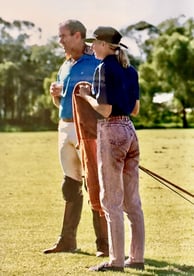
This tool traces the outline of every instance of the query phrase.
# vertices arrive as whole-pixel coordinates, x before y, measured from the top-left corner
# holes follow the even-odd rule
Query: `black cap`
[[[92,38],[88,38],[84,41],[92,43],[95,40],[99,40],[107,42],[113,44],[119,44],[124,47],[126,48],[128,47],[121,43],[120,42],[122,36],[117,30],[111,27],[107,26],[100,26],[94,31],[93,36]]]

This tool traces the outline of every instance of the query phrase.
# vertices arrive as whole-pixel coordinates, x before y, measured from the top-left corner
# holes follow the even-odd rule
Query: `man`
[[[54,103],[59,109],[59,122],[58,133],[59,157],[64,176],[64,180],[62,184],[62,192],[65,203],[63,223],[61,233],[57,242],[54,246],[48,249],[44,250],[45,254],[61,252],[75,252],[77,248],[76,234],[81,215],[83,202],[82,185],[82,168],[78,150],[76,149],[77,141],[72,111],[72,96],[73,90],[77,82],[82,81],[87,81],[91,83],[94,71],[99,62],[94,56],[90,47],[85,44],[86,30],[85,26],[80,22],[76,20],[69,20],[59,24],[59,42],[64,48],[66,55],[66,59],[58,73],[57,82],[62,85],[58,85],[56,82],[51,84],[50,91]],[[98,211],[93,210],[93,224],[96,236],[97,256],[108,256],[107,225],[104,216],[100,216]]]

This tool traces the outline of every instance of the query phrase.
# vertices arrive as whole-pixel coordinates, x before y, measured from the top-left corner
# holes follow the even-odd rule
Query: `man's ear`
[[[81,33],[77,31],[78,32],[74,32],[76,33],[74,34],[76,39],[80,39],[81,37]]]

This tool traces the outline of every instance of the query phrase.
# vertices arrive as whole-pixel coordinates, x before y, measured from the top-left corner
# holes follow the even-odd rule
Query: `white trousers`
[[[78,181],[82,181],[82,175],[81,162],[80,157],[79,150],[76,149],[77,139],[74,124],[73,122],[65,122],[61,120],[59,121],[58,130],[58,144],[59,158],[60,162],[64,175],[68,176]]]

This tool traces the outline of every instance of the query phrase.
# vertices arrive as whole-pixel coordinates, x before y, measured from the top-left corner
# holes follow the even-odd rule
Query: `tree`
[[[1,96],[0,108],[1,118],[5,120],[11,119],[12,120],[21,120],[26,115],[25,111],[27,110],[28,106],[28,100],[26,80],[25,78],[26,76],[25,72],[28,72],[30,67],[29,59],[30,55],[30,47],[25,43],[30,37],[28,30],[34,29],[34,24],[30,22],[26,21],[18,21],[16,20],[11,23],[4,20],[0,18],[0,71],[1,79],[0,88]]]
[[[12,23],[0,19],[0,95],[0,119],[4,123],[9,122],[29,125],[31,123],[40,123],[49,122],[50,118],[50,114],[47,107],[46,111],[43,99],[45,95],[44,86],[44,79],[50,77],[52,73],[58,70],[58,66],[61,62],[62,56],[56,38],[51,39],[46,45],[29,45],[28,41],[33,34],[37,32],[37,29],[34,24],[27,21],[15,21]],[[38,28],[38,32],[42,32]]]
[[[14,118],[15,112],[14,98],[15,98],[14,92],[17,88],[17,82],[14,76],[18,75],[18,68],[13,62],[9,61],[5,62],[0,64],[0,95],[1,93],[0,101],[0,105],[1,109],[0,116],[1,119],[5,119],[9,116],[12,120]]]
[[[141,106],[140,115],[136,120],[138,124],[144,126],[154,126],[170,116],[173,118],[175,109],[181,119],[184,128],[188,126],[188,119],[187,108],[194,108],[194,81],[193,77],[194,65],[194,19],[191,18],[184,21],[182,17],[167,20],[156,26],[154,26],[144,21],[140,21],[120,31],[124,36],[128,36],[135,40],[140,50],[140,57],[129,56],[131,62],[139,71],[141,95]],[[51,38],[46,45],[33,45],[29,43],[32,36],[36,35],[41,36],[41,29],[36,27],[32,22],[16,20],[12,22],[8,22],[0,18],[0,118],[1,124],[8,122],[29,126],[30,124],[37,127],[41,124],[45,126],[56,123],[58,110],[53,105],[49,92],[50,83],[55,80],[59,65],[62,61],[64,57],[63,49],[60,50],[56,37]],[[153,98],[156,92],[172,92],[173,90],[175,99],[171,106],[161,105],[153,103]]]
[[[174,92],[174,96],[179,102],[182,109],[178,111],[182,119],[183,127],[188,127],[188,124],[186,114],[186,108],[194,108],[194,81],[193,77],[194,65],[194,40],[193,36],[194,24],[194,20],[191,18],[182,23],[180,16],[179,18],[167,20],[158,25],[158,35],[157,37],[146,40],[144,49],[150,49],[146,52],[147,56],[147,61],[139,67],[141,78],[141,83],[142,91],[146,90],[148,94],[153,95],[153,89],[157,92]],[[149,68],[151,68],[155,81],[149,81],[150,77],[150,72]],[[150,103],[152,105],[151,100]]]

